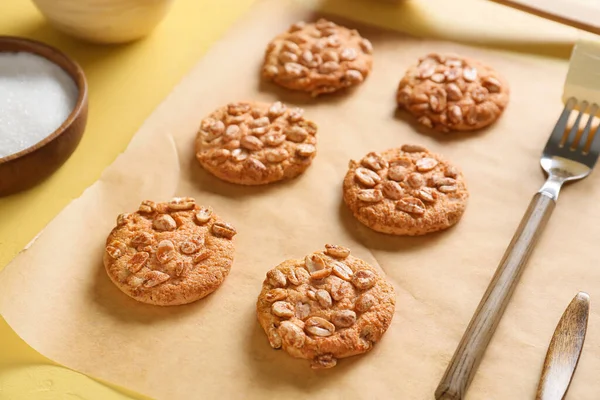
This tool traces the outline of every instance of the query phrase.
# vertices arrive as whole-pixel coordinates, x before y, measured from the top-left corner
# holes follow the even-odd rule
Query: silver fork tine
[[[583,132],[581,136],[577,147],[583,152],[585,153],[585,150],[588,139],[590,132],[593,119],[598,110],[598,106],[595,102],[591,106],[588,119]],[[596,137],[597,131],[594,134],[594,138]]]
[[[570,114],[577,102],[577,100],[573,97],[568,99],[558,120],[547,142],[546,147],[547,148],[554,144],[558,146],[560,144],[568,123],[568,121]]]
[[[570,131],[564,144],[564,147],[568,149],[573,145],[579,129],[581,119],[585,112],[588,106],[588,102],[584,100],[581,104],[580,109],[577,116],[575,121]]]
[[[600,154],[600,142],[599,138],[600,134],[600,124],[596,129],[594,134],[590,148],[590,150],[588,153],[589,156],[593,157],[592,164],[590,168],[594,166],[597,159]]]

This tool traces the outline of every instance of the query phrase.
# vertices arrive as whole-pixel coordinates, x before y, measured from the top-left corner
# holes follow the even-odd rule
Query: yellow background
[[[14,35],[37,39],[57,47],[76,59],[83,68],[88,79],[90,112],[86,132],[78,148],[65,165],[50,178],[32,190],[0,200],[0,270],[70,201],[79,196],[124,149],[143,121],[212,44],[249,8],[253,0],[176,0],[166,18],[148,38],[131,44],[114,46],[92,45],[69,38],[50,27],[31,3],[25,0],[3,0],[0,5],[0,35]],[[417,35],[437,37],[474,44],[536,53],[547,56],[568,58],[571,43],[577,34],[574,30],[481,0],[425,0],[401,1],[394,5],[368,0],[331,0],[320,2],[323,9],[411,33]],[[55,399],[126,399],[143,397],[99,382],[55,364],[29,348],[0,317],[0,399],[22,400]]]

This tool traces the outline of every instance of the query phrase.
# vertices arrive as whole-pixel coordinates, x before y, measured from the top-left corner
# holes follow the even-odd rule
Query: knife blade
[[[579,292],[573,299],[564,312],[555,330],[546,354],[537,391],[536,400],[562,400],[565,396],[572,379],[579,360],[585,339],[589,314],[590,298],[587,293]]]

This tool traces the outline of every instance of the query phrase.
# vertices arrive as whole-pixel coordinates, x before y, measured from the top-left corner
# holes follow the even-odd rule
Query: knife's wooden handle
[[[585,338],[589,311],[589,296],[585,293],[579,292],[566,309],[557,326],[548,349],[544,363],[536,397],[536,400],[563,400],[571,381],[579,359]]]
[[[448,367],[435,393],[435,399],[440,400],[462,400],[507,305],[532,250],[555,206],[555,200],[545,194],[537,193],[533,198],[486,291],[460,342]]]

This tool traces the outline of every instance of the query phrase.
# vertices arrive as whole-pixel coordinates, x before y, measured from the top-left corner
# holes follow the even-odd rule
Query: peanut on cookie
[[[343,199],[355,217],[362,223],[375,231],[397,235],[420,235],[445,229],[457,223],[463,214],[467,204],[468,194],[462,173],[455,167],[438,155],[430,152],[424,147],[416,145],[403,145],[402,147],[388,150],[381,153],[371,152],[358,161],[351,161],[343,185]]]
[[[298,22],[290,27],[288,31],[278,36],[270,42],[267,48],[261,74],[265,80],[270,80],[283,87],[294,90],[308,92],[313,96],[334,92],[344,88],[355,86],[363,82],[370,72],[372,67],[372,44],[366,39],[362,38],[356,30],[351,30],[321,18],[315,23]]]
[[[397,93],[397,104],[414,115],[422,125],[442,132],[478,130],[493,123],[501,116],[509,101],[509,88],[505,80],[493,69],[478,62],[464,57],[429,54],[419,60],[418,64],[410,67],[400,82]]]
[[[142,202],[137,212],[120,214],[117,219],[117,225],[108,236],[105,248],[104,263],[108,276],[119,289],[134,299],[144,303],[163,306],[185,304],[201,299],[216,290],[222,283],[230,271],[234,255],[233,237],[237,234],[235,228],[222,220],[209,208],[198,205],[191,197],[173,198],[170,202],[157,203],[147,200]]]
[[[395,309],[395,294],[393,286],[379,272],[364,261],[350,255],[350,250],[342,246],[327,244],[324,251],[315,252],[300,260],[288,260],[267,272],[257,304],[258,320],[267,335],[270,345],[276,349],[281,348],[293,357],[311,360],[311,367],[317,369],[335,367],[338,359],[368,352],[382,337],[390,325]]]

